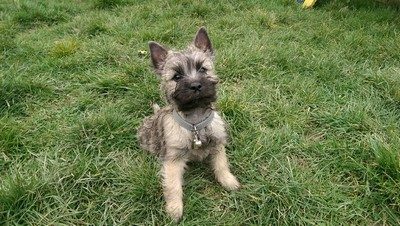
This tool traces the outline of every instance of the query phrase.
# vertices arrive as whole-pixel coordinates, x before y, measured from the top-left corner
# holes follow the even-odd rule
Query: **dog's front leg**
[[[225,188],[229,190],[235,190],[239,188],[240,184],[235,176],[230,172],[228,160],[226,155],[225,148],[223,145],[219,145],[214,153],[211,154],[211,164],[213,168],[215,176],[219,183]]]
[[[182,188],[183,182],[183,176],[186,164],[186,161],[179,159],[173,160],[165,160],[162,167],[163,183],[163,187],[164,197],[166,201],[166,211],[175,221],[179,221],[182,216],[183,212],[183,200],[182,202],[183,192]]]

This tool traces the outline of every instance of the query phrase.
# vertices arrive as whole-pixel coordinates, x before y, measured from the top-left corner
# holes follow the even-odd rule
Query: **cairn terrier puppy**
[[[212,45],[206,30],[202,27],[198,31],[193,41],[186,50],[180,51],[170,50],[155,42],[149,42],[151,58],[155,71],[161,79],[161,90],[169,106],[160,109],[158,105],[153,105],[154,114],[144,120],[138,131],[139,142],[142,148],[156,155],[161,159],[162,167],[162,181],[164,197],[166,202],[166,211],[176,222],[181,219],[183,211],[182,191],[183,176],[187,162],[208,159],[218,182],[225,188],[229,190],[239,189],[240,184],[236,178],[230,171],[225,149],[227,141],[227,135],[224,121],[215,109],[213,105],[217,98],[216,93],[216,87],[218,79],[214,71],[214,57]]]

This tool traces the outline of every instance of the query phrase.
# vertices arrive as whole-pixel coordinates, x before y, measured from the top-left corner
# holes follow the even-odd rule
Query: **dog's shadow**
[[[186,170],[184,176],[184,184],[185,190],[188,190],[189,192],[202,193],[202,191],[207,190],[213,189],[224,190],[221,186],[217,181],[214,175],[214,173],[210,163],[208,159],[200,162],[188,162]]]

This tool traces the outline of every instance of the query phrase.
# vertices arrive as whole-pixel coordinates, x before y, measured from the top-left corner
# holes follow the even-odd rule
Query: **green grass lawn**
[[[172,223],[165,213],[159,174],[159,163],[155,157],[139,149],[136,137],[137,128],[142,119],[151,113],[150,102],[162,103],[157,77],[152,72],[148,53],[141,54],[151,39],[176,48],[184,48],[200,26],[206,26],[216,50],[216,68],[220,78],[218,107],[229,125],[230,141],[228,149],[232,170],[244,186],[238,192],[226,192],[214,179],[211,171],[205,164],[193,163],[185,175],[183,225],[308,225],[312,224],[357,225],[400,225],[400,11],[373,1],[320,1],[313,10],[303,10],[293,0],[271,1],[145,1],[123,0],[61,1],[1,0],[0,7],[0,225],[162,225]]]

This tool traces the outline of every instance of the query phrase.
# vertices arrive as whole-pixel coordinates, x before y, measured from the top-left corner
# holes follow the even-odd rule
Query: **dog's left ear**
[[[204,52],[208,52],[212,54],[213,52],[212,45],[207,33],[206,29],[203,27],[201,27],[198,31],[194,40],[194,43],[195,47],[196,47]]]

